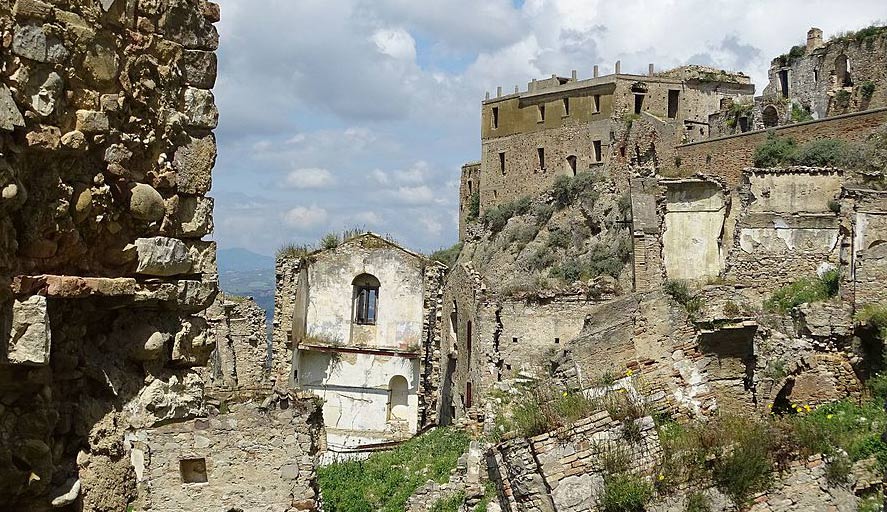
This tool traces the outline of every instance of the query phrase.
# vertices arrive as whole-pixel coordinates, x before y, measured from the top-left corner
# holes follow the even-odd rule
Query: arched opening
[[[763,109],[762,114],[763,123],[766,128],[778,126],[778,113],[776,109],[773,105],[769,105]]]
[[[375,325],[377,320],[378,304],[378,300],[380,284],[377,278],[367,273],[358,276],[352,281],[353,289],[353,322],[360,325]]]
[[[852,85],[849,60],[846,55],[842,54],[835,59],[835,72],[837,85],[841,87],[848,87]]]
[[[408,385],[406,378],[400,375],[394,375],[389,382],[388,421],[407,421],[409,417],[409,411],[408,398],[409,394]]]
[[[572,176],[576,176],[577,170],[577,158],[575,155],[571,155],[566,158],[567,163],[572,174]]]

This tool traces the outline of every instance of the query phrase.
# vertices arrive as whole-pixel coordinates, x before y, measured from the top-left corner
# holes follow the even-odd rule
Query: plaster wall
[[[721,238],[726,210],[724,193],[717,184],[703,181],[666,182],[666,197],[665,230],[662,236],[664,265],[669,279],[702,280],[718,276],[722,268]]]
[[[301,350],[299,354],[299,365],[298,382],[303,389],[310,390],[324,400],[323,411],[324,421],[326,428],[356,431],[373,431],[398,430],[389,416],[390,385],[394,376],[402,376],[407,382],[407,405],[398,412],[398,417],[406,419],[405,424],[398,426],[411,433],[415,433],[417,426],[419,370],[418,360],[405,357],[360,353]]]
[[[376,247],[363,247],[358,240],[353,243],[348,242],[333,250],[319,253],[308,268],[306,337],[326,343],[373,347],[385,347],[418,350],[421,340],[423,321],[423,282],[422,261],[416,256],[384,243]],[[374,326],[358,326],[352,323],[353,280],[361,274],[370,274],[378,279],[380,286],[377,308],[377,320]]]

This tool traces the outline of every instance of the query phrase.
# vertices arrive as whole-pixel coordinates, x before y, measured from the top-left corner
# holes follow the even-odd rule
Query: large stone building
[[[751,99],[755,89],[746,75],[697,66],[688,66],[654,74],[651,64],[649,75],[622,74],[618,62],[615,74],[584,79],[556,77],[530,82],[526,91],[489,98],[483,102],[481,112],[481,159],[479,173],[474,165],[464,166],[461,193],[464,199],[478,193],[481,213],[491,207],[544,190],[560,175],[573,176],[580,172],[601,168],[612,158],[625,126],[641,116],[657,121],[672,140],[685,142],[706,139],[709,134],[709,114],[717,112],[723,100]],[[462,216],[468,215],[471,208],[462,208]]]
[[[297,280],[289,289],[291,309],[282,316],[288,322],[292,349],[292,382],[300,388],[311,391],[324,400],[323,411],[329,452],[352,450],[357,446],[408,437],[432,419],[428,413],[433,389],[431,374],[437,366],[432,356],[439,341],[439,305],[444,267],[375,234],[368,233],[348,239],[334,248],[311,253],[300,260]]]

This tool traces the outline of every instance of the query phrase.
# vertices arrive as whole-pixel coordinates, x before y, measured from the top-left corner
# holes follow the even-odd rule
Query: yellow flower
[[[633,371],[630,369],[628,369],[625,373],[625,374],[627,377],[631,377],[633,375]]]
[[[812,409],[810,405],[805,405],[804,407],[807,412],[810,412]]]
[[[768,409],[772,409],[773,408],[773,404],[769,404],[767,405]]]
[[[658,480],[660,481],[664,480],[664,475],[660,473],[658,476]]]
[[[827,419],[831,419],[833,418],[833,414],[828,414],[827,417]]]
[[[562,394],[563,397],[567,397],[568,394],[565,390]]]
[[[618,391],[621,393],[625,393],[626,391],[626,389],[622,388],[621,387]]]

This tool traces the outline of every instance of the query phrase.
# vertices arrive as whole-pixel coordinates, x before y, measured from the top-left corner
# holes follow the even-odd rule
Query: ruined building
[[[287,263],[293,267],[279,276],[278,301],[287,305],[278,311],[278,329],[285,329],[292,363],[290,377],[295,386],[314,393],[323,400],[323,414],[327,437],[327,448],[330,454],[358,451],[360,446],[409,437],[434,420],[437,362],[434,357],[440,341],[439,320],[444,267],[371,232],[347,239],[336,247],[311,253]]]
[[[313,472],[316,443],[323,437],[314,399],[286,391],[272,392],[263,374],[264,358],[244,352],[238,365],[220,363],[215,378],[206,367],[218,342],[225,348],[246,344],[219,294],[214,243],[202,239],[212,232],[211,172],[217,155],[214,131],[219,118],[211,90],[216,80],[219,6],[208,1],[73,0],[69,1],[5,0],[0,1],[0,338],[0,505],[5,510],[169,511],[202,509],[314,508]]]

